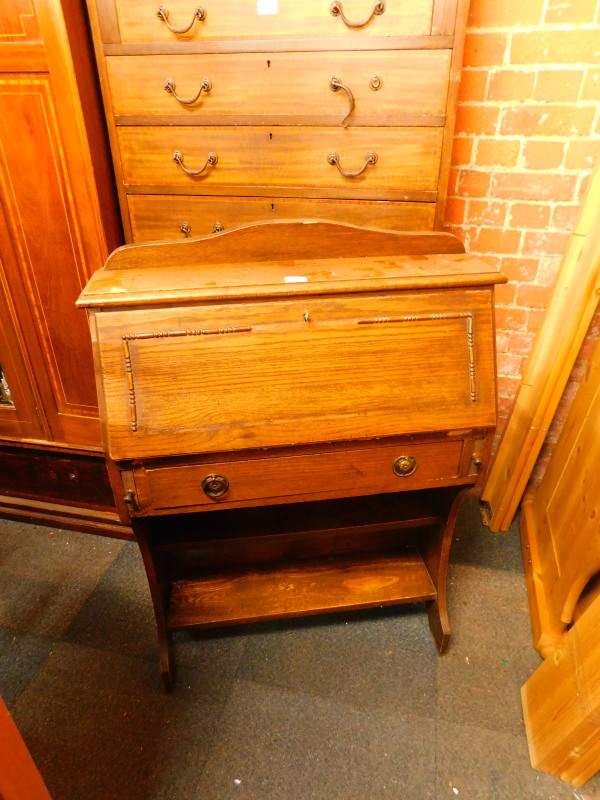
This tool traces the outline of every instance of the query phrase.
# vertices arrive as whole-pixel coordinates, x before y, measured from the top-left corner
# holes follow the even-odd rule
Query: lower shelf
[[[172,584],[167,616],[167,627],[172,630],[193,627],[207,627],[305,615],[436,599],[436,591],[417,547],[409,547],[397,553],[377,557],[353,556],[304,560],[300,562],[233,570],[223,574],[212,574],[200,578],[176,581]]]

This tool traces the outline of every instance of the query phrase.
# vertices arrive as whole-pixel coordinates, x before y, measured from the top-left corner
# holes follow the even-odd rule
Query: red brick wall
[[[500,433],[503,429],[572,227],[594,159],[600,154],[600,0],[471,0],[448,198],[445,217],[446,228],[462,238],[471,253],[480,255],[501,268],[510,282],[497,290],[497,326]],[[551,430],[537,471],[539,475],[565,416],[593,344],[600,334],[600,316],[592,325]]]

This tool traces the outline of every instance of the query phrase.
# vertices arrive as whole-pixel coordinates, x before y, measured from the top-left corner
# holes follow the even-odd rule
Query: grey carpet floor
[[[254,625],[218,632],[176,635],[177,685],[173,695],[164,694],[158,674],[153,613],[141,560],[135,544],[0,520],[0,693],[12,714],[55,800],[440,800],[599,799],[600,781],[596,778],[579,790],[530,768],[518,690],[541,661],[532,646],[517,530],[495,536],[479,525],[477,509],[467,508],[461,517],[453,545],[450,574],[450,613],[454,633],[448,654],[439,658],[431,641],[424,608],[417,605]]]

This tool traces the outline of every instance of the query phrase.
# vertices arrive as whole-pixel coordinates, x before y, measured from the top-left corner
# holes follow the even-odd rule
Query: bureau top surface
[[[94,274],[78,300],[78,305],[84,307],[115,307],[240,299],[251,297],[255,299],[327,294],[488,285],[505,282],[505,278],[483,261],[465,254],[462,243],[453,235],[441,233],[407,233],[360,228],[350,225],[308,221],[294,221],[245,226],[201,239],[178,242],[162,242],[122,247],[113,253],[103,268]]]

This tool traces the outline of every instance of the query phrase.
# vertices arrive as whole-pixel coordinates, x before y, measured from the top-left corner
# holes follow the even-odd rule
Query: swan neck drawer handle
[[[196,7],[192,20],[188,26],[183,28],[176,28],[169,23],[169,10],[164,5],[160,5],[157,10],[157,17],[164,22],[168,29],[172,32],[179,35],[185,34],[189,32],[193,26],[196,20],[203,21],[206,19],[206,11],[201,5]]]
[[[179,151],[175,151],[173,154],[172,159],[187,175],[193,176],[197,176],[203,173],[209,165],[216,165],[218,162],[218,155],[214,152],[210,152],[206,162],[200,169],[192,170],[186,167],[183,162],[184,160],[183,154]]]
[[[384,14],[386,7],[385,0],[379,0],[375,4],[372,12],[366,21],[360,23],[352,22],[345,17],[342,3],[338,0],[334,0],[330,6],[330,13],[334,16],[339,16],[347,27],[353,29],[358,29],[363,28],[371,22],[374,16]]]
[[[174,81],[170,78],[165,81],[164,90],[172,95],[177,101],[183,105],[192,105],[197,102],[203,92],[207,93],[211,91],[212,87],[212,83],[209,78],[203,78],[199,89],[197,93],[194,97],[186,99],[179,96],[176,92],[176,86]]]
[[[336,166],[339,171],[344,177],[353,178],[358,177],[364,173],[368,166],[376,164],[378,160],[377,152],[369,152],[366,157],[365,163],[362,168],[357,171],[353,172],[346,171],[340,166],[338,153],[333,152],[329,154],[327,159],[329,164]]]
[[[353,94],[349,87],[344,84],[336,77],[332,77],[329,84],[331,91],[336,92],[342,90],[346,93],[349,103],[349,111],[343,119],[341,124],[345,126],[348,119],[354,111],[355,106],[355,102]]]

